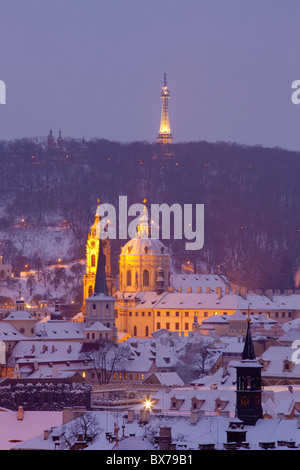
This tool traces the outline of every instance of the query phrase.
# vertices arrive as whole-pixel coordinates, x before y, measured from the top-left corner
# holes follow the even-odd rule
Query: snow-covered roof
[[[169,256],[167,247],[158,239],[150,238],[136,237],[131,239],[121,248],[121,252],[120,256],[129,255],[127,254],[134,255],[139,255],[148,256],[154,255],[165,256],[165,255]]]
[[[86,327],[85,330],[86,331],[110,331],[112,330],[99,321],[95,321],[90,327]]]
[[[218,311],[236,311],[238,310],[246,312],[258,311],[278,311],[283,310],[287,311],[300,310],[300,294],[286,295],[274,295],[272,301],[266,295],[262,295],[250,293],[244,298],[240,295],[231,291],[227,294],[223,292],[221,297],[213,290],[208,293],[204,292],[198,293],[193,287],[191,293],[185,290],[172,292],[167,291],[158,295],[154,292],[132,292],[128,293],[116,292],[116,304],[119,299],[133,300],[135,304],[135,308],[156,309],[190,309],[197,310],[204,309]]]
[[[170,386],[184,386],[184,383],[177,373],[178,372],[156,372],[147,377],[149,378],[153,375],[159,382],[161,385]]]
[[[290,341],[299,341],[300,339],[300,328],[291,328],[282,335],[280,337],[279,342]]]
[[[154,446],[148,439],[144,437],[128,436],[129,437],[121,438],[118,442],[115,446],[114,446],[112,450],[122,451],[131,450],[133,449],[138,451],[143,450],[157,450]]]
[[[170,283],[177,291],[181,287],[183,292],[187,292],[187,288],[190,287],[192,288],[193,292],[196,292],[199,286],[205,292],[208,286],[212,292],[216,292],[216,288],[221,287],[223,292],[228,285],[229,287],[229,283],[225,276],[220,275],[216,274],[183,274],[173,273],[170,277]]]
[[[45,430],[53,427],[60,426],[62,422],[62,412],[50,411],[24,411],[22,420],[18,419],[18,412],[9,410],[5,411],[1,410],[0,417],[0,450],[9,450],[33,438],[41,433]],[[44,448],[49,450],[49,445]],[[39,449],[42,442],[43,438],[39,445]]]
[[[22,334],[17,331],[9,322],[5,322],[1,321],[0,324],[0,340],[5,341],[18,341],[26,339],[26,337]]]
[[[296,377],[300,377],[300,361],[298,356],[300,355],[300,351],[295,348],[290,347],[286,346],[271,346],[263,353],[261,357],[263,361],[267,362],[266,369],[262,371],[262,378],[275,377],[279,377],[284,378],[288,380]],[[288,370],[284,368],[284,361],[288,360],[292,365]]]
[[[36,323],[36,335],[37,337],[50,340],[51,339],[62,339],[69,340],[67,339],[80,340],[84,340],[84,335],[85,323],[66,321],[55,321],[51,322],[50,322],[39,323],[41,322]]]
[[[11,357],[18,361],[30,363],[34,361],[50,363],[55,362],[63,362],[77,360],[83,345],[79,342],[61,341],[33,341],[19,341],[15,346],[12,351]]]
[[[123,431],[119,430],[119,437],[118,450],[144,450],[155,447],[154,437],[159,435],[160,427],[170,427],[172,442],[177,444],[177,449],[183,448],[189,450],[198,448],[199,444],[208,443],[215,444],[215,448],[223,450],[223,443],[227,443],[227,433],[230,422],[234,421],[234,416],[217,416],[209,407],[215,403],[208,403],[208,414],[200,417],[195,424],[191,424],[190,418],[191,414],[190,409],[186,414],[174,412],[170,413],[166,411],[158,413],[154,411],[156,404],[151,412],[149,422],[140,427],[138,409],[135,418],[131,423],[125,416],[128,412],[117,414],[113,412],[103,411],[91,412],[99,423],[100,431],[95,441],[84,450],[116,450],[114,441],[106,439],[106,432],[114,433],[115,423],[124,424],[124,439],[121,435]],[[258,443],[271,441],[275,443],[277,449],[286,449],[286,446],[278,447],[278,441],[285,442],[295,441],[297,446],[300,442],[300,430],[296,419],[271,418],[258,420],[255,426],[245,426],[246,440],[251,450],[261,449]],[[46,440],[42,431],[33,438],[25,442],[12,444],[14,449],[45,449],[54,450],[55,446],[51,436],[58,436],[69,427],[74,426],[72,421],[49,431],[49,436]],[[218,389],[197,396],[204,398],[211,392],[214,398],[218,396]],[[171,394],[164,393],[164,400]],[[6,433],[6,429],[2,427],[2,432]],[[228,399],[227,394],[221,398]],[[42,428],[50,429],[49,425]],[[143,439],[148,440],[150,444],[146,443]],[[270,400],[268,406],[271,411]],[[54,415],[56,412],[48,412]],[[191,389],[192,393],[197,391]]]
[[[29,320],[33,321],[35,320],[31,315],[30,313],[25,310],[17,310],[10,312],[7,317],[5,317],[2,321],[8,322],[9,321],[16,320],[20,320],[24,321]]]

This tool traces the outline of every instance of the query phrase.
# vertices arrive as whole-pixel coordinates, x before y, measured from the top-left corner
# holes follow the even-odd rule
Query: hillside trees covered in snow
[[[188,260],[193,262],[196,270],[205,269],[210,272],[224,272],[233,282],[253,288],[291,288],[295,287],[294,278],[300,264],[300,190],[299,186],[300,160],[298,153],[278,148],[249,147],[225,142],[209,143],[205,141],[173,144],[174,158],[163,158],[158,145],[145,142],[134,142],[127,144],[99,139],[87,141],[66,138],[64,153],[50,153],[40,139],[21,139],[0,143],[0,190],[2,205],[0,215],[0,227],[3,253],[7,261],[19,266],[23,257],[32,266],[39,256],[46,265],[60,257],[70,260],[84,258],[87,235],[93,221],[98,197],[103,202],[112,204],[118,209],[119,195],[128,195],[128,205],[142,202],[146,196],[148,206],[153,203],[205,204],[205,237],[203,250],[186,252],[184,244],[186,240],[166,240],[174,254],[175,268]],[[112,240],[113,273],[118,274],[118,257],[123,240]],[[44,239],[44,246],[38,247],[38,239]]]

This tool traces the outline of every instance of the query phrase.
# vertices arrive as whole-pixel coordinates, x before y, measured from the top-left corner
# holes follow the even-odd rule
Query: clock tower
[[[263,418],[261,402],[261,371],[262,367],[256,359],[250,328],[250,317],[247,320],[247,330],[242,359],[236,366],[237,381],[236,396],[236,415],[246,425],[255,425],[256,421]]]
[[[94,293],[95,282],[98,260],[100,233],[100,219],[99,208],[100,202],[99,199],[95,216],[95,221],[91,227],[86,246],[86,271],[83,277],[83,303],[82,310],[85,314],[85,300]],[[109,296],[112,295],[113,285],[113,277],[111,273],[111,247],[109,238],[102,237],[102,247],[105,258],[105,273]]]

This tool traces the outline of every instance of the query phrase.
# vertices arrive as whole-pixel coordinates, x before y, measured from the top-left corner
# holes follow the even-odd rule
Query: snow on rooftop
[[[50,429],[53,427],[60,426],[62,422],[62,412],[48,411],[24,411],[22,420],[18,420],[18,411],[0,411],[0,450],[9,450],[13,448],[19,440],[19,444],[33,438],[41,433],[46,429]]]
[[[187,288],[190,287],[196,292],[197,287],[201,287],[205,291],[207,287],[214,291],[215,291],[217,287],[222,287],[223,291],[229,284],[228,280],[224,276],[216,274],[191,274],[185,273],[181,274],[173,273],[170,277],[170,283],[177,291],[180,286],[183,292],[187,292]]]

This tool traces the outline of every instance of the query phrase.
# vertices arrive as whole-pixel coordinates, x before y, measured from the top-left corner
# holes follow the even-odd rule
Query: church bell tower
[[[263,418],[262,412],[261,397],[262,390],[261,383],[261,371],[262,367],[256,359],[250,328],[250,318],[247,318],[247,332],[241,361],[236,366],[237,381],[236,396],[236,415],[246,425],[255,425],[256,421]]]
[[[83,304],[82,309],[85,313],[85,300],[94,293],[94,289],[98,260],[100,237],[100,221],[99,206],[100,202],[99,199],[95,216],[95,221],[91,227],[86,246],[86,271],[83,277]],[[105,270],[107,286],[109,295],[112,295],[113,283],[113,277],[111,273],[111,247],[109,238],[102,237],[102,247],[105,258]]]

